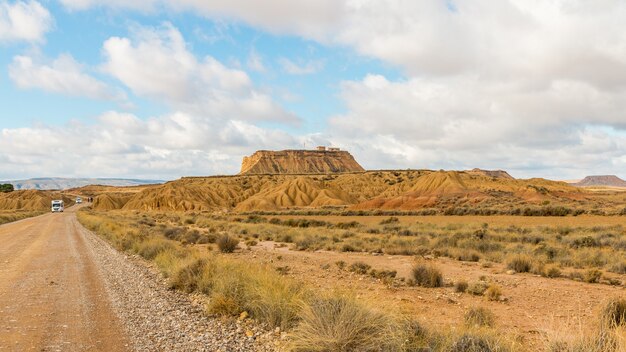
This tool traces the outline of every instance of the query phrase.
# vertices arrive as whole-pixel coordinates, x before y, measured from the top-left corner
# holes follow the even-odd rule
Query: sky
[[[184,176],[236,174],[243,157],[258,150],[309,149],[321,144],[349,150],[365,169],[503,169],[520,178],[578,179],[593,174],[615,174],[626,178],[626,4],[621,0],[178,0],[42,0],[0,1],[0,180],[48,176],[174,179]]]

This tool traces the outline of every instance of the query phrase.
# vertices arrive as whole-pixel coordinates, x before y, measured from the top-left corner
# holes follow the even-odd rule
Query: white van
[[[76,204],[80,204],[82,203],[82,199],[81,197],[77,197],[75,202]]]
[[[52,200],[51,205],[51,210],[53,213],[56,212],[63,212],[64,210],[64,201],[62,200]]]

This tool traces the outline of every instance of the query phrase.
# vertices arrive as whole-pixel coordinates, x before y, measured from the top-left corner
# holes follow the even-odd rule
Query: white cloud
[[[122,82],[136,94],[164,101],[179,110],[221,119],[233,119],[255,121],[267,120],[294,123],[298,121],[294,115],[285,111],[275,104],[270,97],[254,88],[250,79],[244,71],[228,68],[211,56],[207,56],[199,61],[187,48],[187,44],[179,31],[170,24],[166,24],[160,29],[138,28],[134,39],[115,37],[108,39],[103,46],[106,61],[103,66],[104,70]]]
[[[320,60],[313,60],[301,63],[297,63],[283,57],[279,59],[279,62],[283,68],[284,71],[290,74],[295,75],[302,75],[313,74],[318,72],[324,68],[324,62]]]
[[[591,85],[573,81],[556,82],[539,91],[525,90],[523,82],[504,82],[498,85],[490,85],[475,77],[417,78],[393,83],[382,76],[371,75],[360,81],[344,82],[341,98],[347,103],[347,113],[335,116],[329,120],[329,129],[337,143],[352,147],[368,167],[401,167],[460,168],[469,167],[508,168],[520,175],[540,175],[539,172],[575,176],[583,175],[602,168],[612,168],[626,150],[623,113],[626,109],[626,91],[603,91]]]
[[[326,135],[334,143],[350,147],[365,165],[371,167],[432,167],[457,168],[470,167],[509,168],[519,175],[545,175],[549,173],[575,178],[590,173],[616,173],[624,169],[626,149],[626,25],[626,7],[621,0],[586,1],[582,0],[486,0],[466,1],[360,0],[248,1],[154,0],[140,2],[152,8],[192,12],[213,19],[241,21],[270,32],[296,35],[332,46],[350,47],[359,54],[378,59],[397,68],[406,75],[405,79],[392,81],[374,72],[363,79],[343,83],[340,94],[347,111],[331,118]],[[249,116],[250,122],[282,114],[269,97],[257,91],[240,75],[211,58],[199,60],[189,53],[177,30],[167,28],[138,35],[137,39],[113,38],[105,44],[109,71],[137,93],[163,99],[180,111],[223,116]],[[314,71],[306,62],[282,61],[285,72],[304,73]],[[97,1],[77,0],[89,3],[84,7],[95,5]],[[112,6],[126,6],[117,0]]]
[[[12,3],[2,0],[0,3],[0,42],[21,41],[29,41],[36,42],[43,41],[45,33],[49,31],[53,25],[53,19],[47,9],[42,6],[39,2],[30,0],[28,1],[19,1]]]
[[[105,1],[93,0],[59,0],[63,5],[70,10],[85,10],[90,8],[99,6],[126,9],[131,9],[147,11],[152,11],[158,2],[154,0],[135,0],[131,1],[121,0],[109,0]]]
[[[261,56],[256,50],[252,49],[249,54],[247,62],[247,66],[250,70],[258,72],[266,72],[267,69],[263,63],[263,60]]]
[[[96,118],[93,124],[73,123],[61,127],[38,126],[14,129],[4,129],[0,131],[0,158],[3,162],[0,179],[7,179],[47,175],[163,178],[168,179],[188,175],[233,174],[239,171],[241,156],[252,153],[257,148],[272,149],[298,145],[297,140],[282,131],[258,128],[244,121],[216,121],[179,112],[170,115],[143,120],[131,114],[111,111]]]
[[[17,86],[23,89],[34,88],[42,89],[49,92],[58,93],[70,96],[82,96],[94,99],[111,100],[126,104],[127,100],[125,94],[110,87],[106,84],[89,75],[84,72],[84,67],[80,64],[69,54],[63,54],[49,64],[45,64],[37,62],[30,56],[15,56],[9,67],[9,76]]]

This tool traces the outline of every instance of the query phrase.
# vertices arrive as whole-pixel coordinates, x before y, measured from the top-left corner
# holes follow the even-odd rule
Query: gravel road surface
[[[64,213],[48,214],[0,226],[0,351],[232,351],[278,351],[275,342],[279,340],[279,334],[264,331],[249,321],[228,320],[208,317],[203,313],[201,304],[194,302],[190,296],[170,290],[161,276],[141,259],[117,252],[104,241],[81,226],[76,219],[76,207],[71,207]]]

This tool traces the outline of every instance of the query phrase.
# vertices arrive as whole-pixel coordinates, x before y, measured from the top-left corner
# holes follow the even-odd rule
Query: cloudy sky
[[[465,169],[473,167],[506,169],[516,177],[580,178],[589,174],[617,174],[626,178],[626,4],[621,0],[231,0],[59,0],[0,1],[0,180],[43,176],[120,177],[172,179],[187,175],[233,174],[239,171],[241,158],[259,149],[285,149],[332,145],[349,150],[366,169],[395,168]]]

